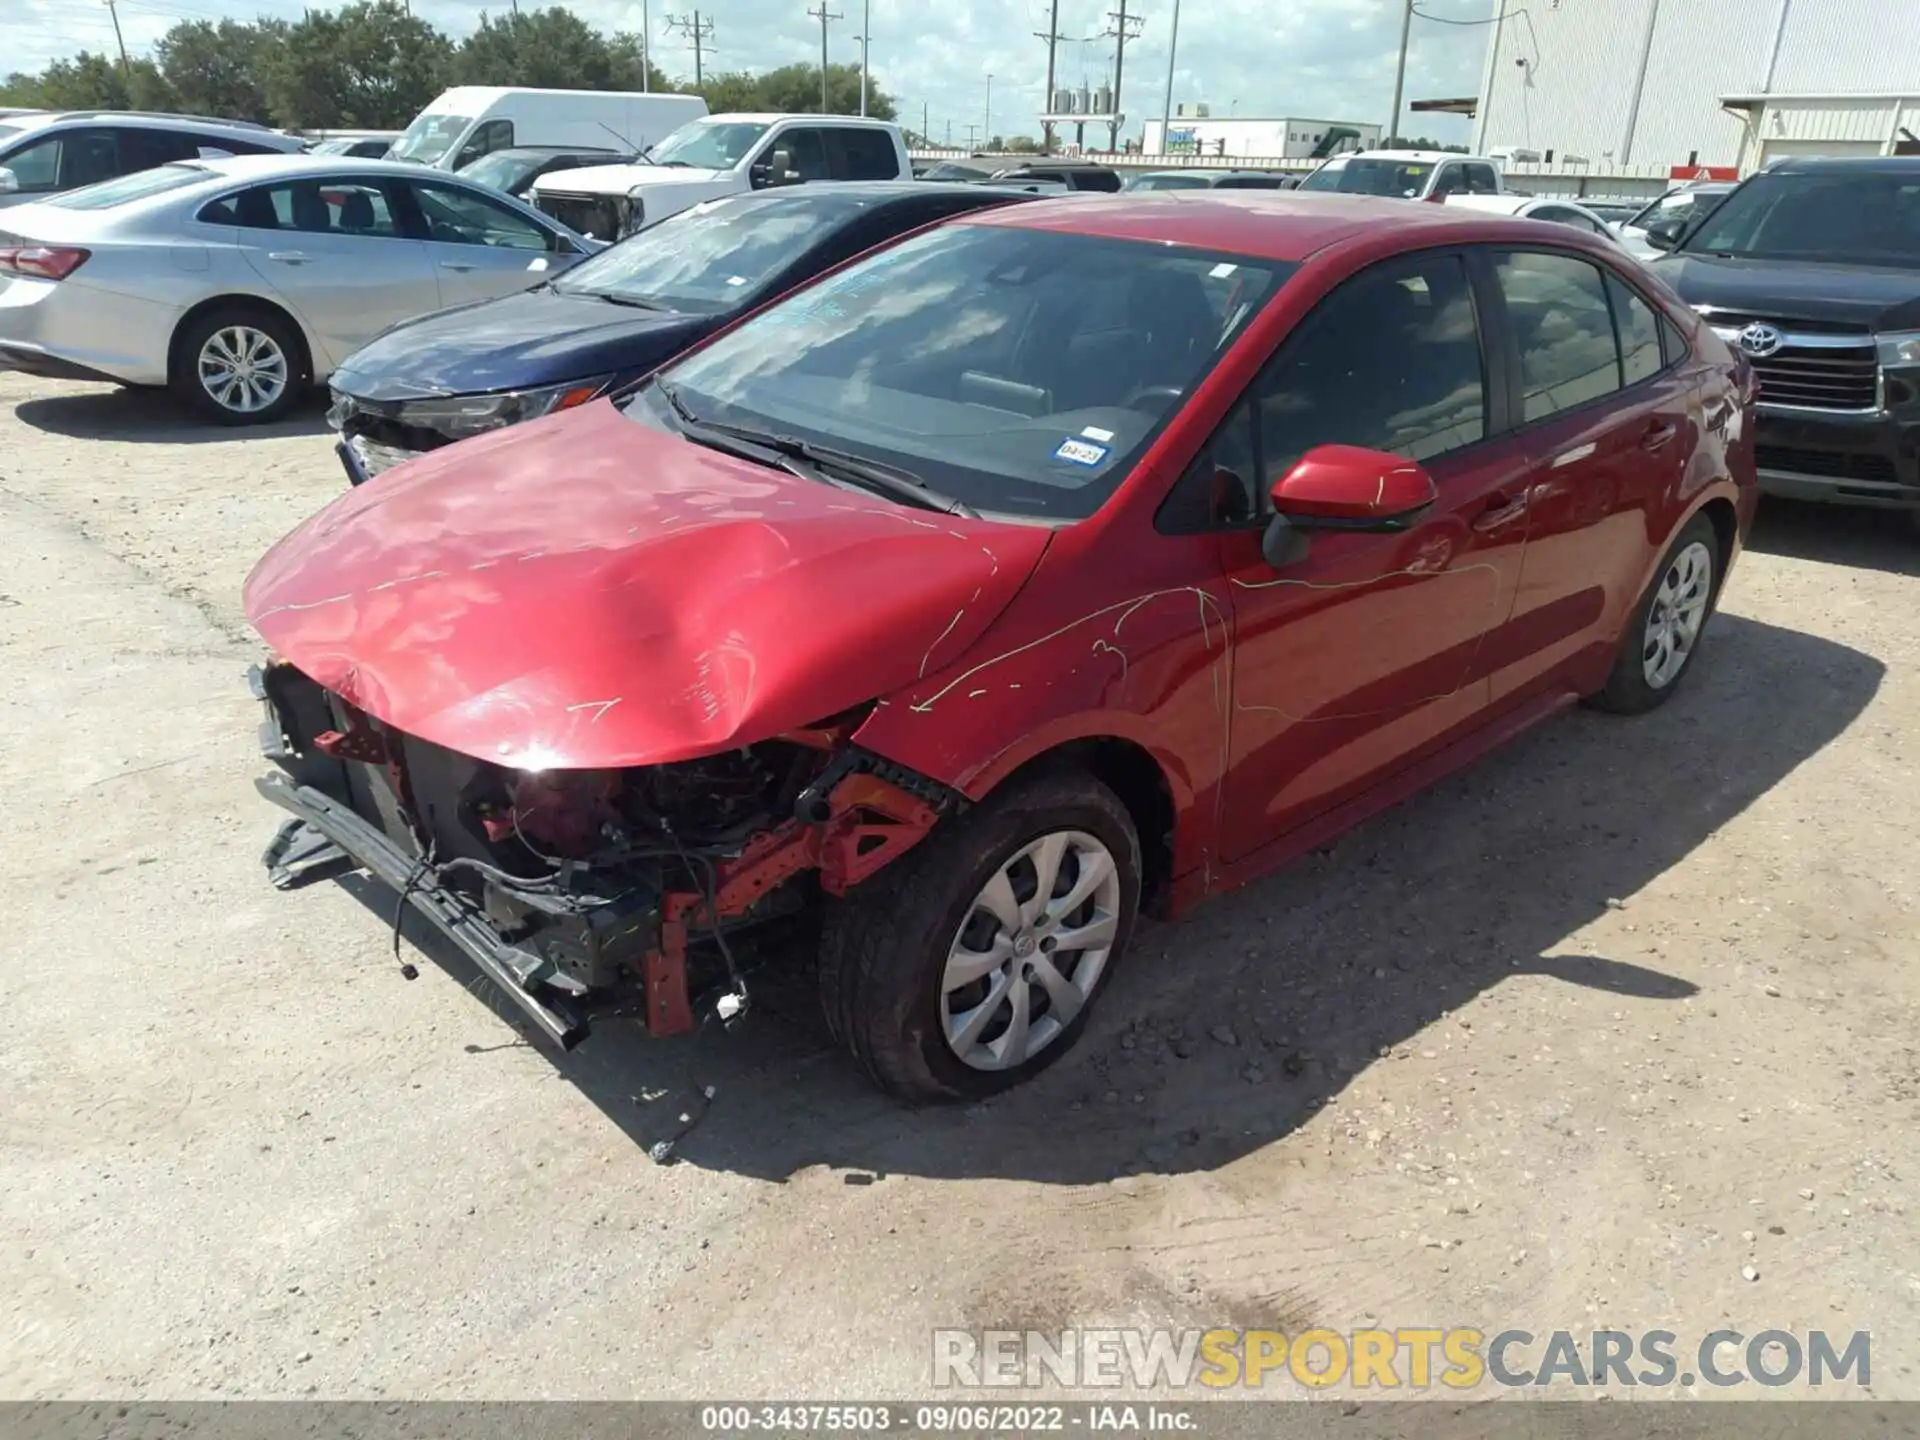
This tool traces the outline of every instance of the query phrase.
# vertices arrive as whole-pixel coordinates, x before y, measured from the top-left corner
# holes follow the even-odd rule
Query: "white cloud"
[[[1401,13],[1399,0],[1182,0],[1174,99],[1207,101],[1216,113],[1383,122],[1390,103]],[[934,133],[964,137],[969,123],[1004,133],[1035,133],[1045,85],[1044,33],[1052,0],[871,0],[872,72],[916,127],[924,108]],[[757,69],[818,59],[820,33],[807,0],[705,0],[699,7],[714,23],[711,69]],[[11,0],[4,69],[32,69],[83,47],[111,53],[115,38],[106,8],[60,0]],[[1476,93],[1489,26],[1414,19],[1406,96],[1452,98]],[[1171,0],[1128,0],[1128,12],[1145,20],[1140,37],[1126,48],[1122,106],[1131,117],[1157,116],[1164,100]],[[121,21],[130,51],[144,53],[176,19],[247,18],[263,13],[297,18],[304,6],[289,0],[120,0]],[[1058,0],[1060,33],[1076,38],[1058,48],[1057,84],[1099,86],[1110,74],[1114,42],[1101,36],[1120,0]],[[693,0],[647,0],[656,60],[669,74],[692,75],[692,52],[664,26],[668,13],[690,13]],[[571,8],[588,22],[609,29],[641,29],[642,0],[576,0]],[[856,61],[863,0],[828,0],[844,17],[829,28],[830,59]],[[456,0],[413,0],[416,12],[457,37],[474,27],[479,10]],[[1424,13],[1468,22],[1488,19],[1493,0],[1420,0]],[[1465,139],[1466,123],[1446,117],[1408,117],[1405,128],[1445,139]]]

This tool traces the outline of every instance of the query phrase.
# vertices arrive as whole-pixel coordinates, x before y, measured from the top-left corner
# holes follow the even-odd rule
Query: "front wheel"
[[[1627,622],[1613,670],[1604,689],[1590,699],[1595,708],[1625,714],[1644,713],[1667,701],[1693,661],[1717,594],[1719,554],[1718,536],[1706,516],[1697,516],[1686,525],[1665,554],[1648,589]]]
[[[1037,1073],[1065,1053],[1079,1037],[1130,936],[1139,900],[1141,863],[1138,838],[1129,813],[1114,792],[1090,776],[1060,773],[1020,784],[944,825],[920,845],[831,907],[822,938],[821,988],[829,1025],[876,1084],[899,1098],[916,1101],[981,1097],[1001,1091]]]

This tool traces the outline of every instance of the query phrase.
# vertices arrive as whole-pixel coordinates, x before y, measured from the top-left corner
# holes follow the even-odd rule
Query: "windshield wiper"
[[[764,461],[765,454],[776,457],[774,463],[806,479],[827,477],[916,506],[966,518],[979,518],[978,512],[964,502],[934,489],[911,471],[790,436],[700,419],[687,408],[675,387],[656,378],[655,385],[671,407],[689,439],[746,458]]]
[[[661,311],[669,308],[653,301],[622,295],[615,292],[589,288],[563,290],[558,293],[586,296],[602,300],[606,302],[627,307],[655,311]]]

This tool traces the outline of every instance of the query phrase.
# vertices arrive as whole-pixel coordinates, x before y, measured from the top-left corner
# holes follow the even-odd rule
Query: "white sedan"
[[[169,387],[192,409],[215,423],[241,424],[275,420],[344,358],[393,323],[447,307],[501,296],[542,283],[600,247],[518,201],[443,172],[405,163],[330,156],[251,156],[172,163],[9,209],[0,239],[0,365],[48,376]]]
[[[1578,203],[1561,198],[1503,194],[1489,195],[1450,194],[1444,202],[1450,206],[1568,225],[1585,232],[1597,234],[1619,244],[1619,234],[1602,218]]]

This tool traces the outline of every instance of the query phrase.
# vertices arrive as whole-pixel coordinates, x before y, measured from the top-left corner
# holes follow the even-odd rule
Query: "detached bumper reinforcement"
[[[588,1020],[531,973],[544,967],[536,958],[501,942],[486,921],[465,904],[436,889],[408,884],[416,869],[415,861],[350,809],[314,788],[296,785],[282,775],[270,774],[256,778],[256,789],[267,800],[287,810],[399,894],[404,892],[412,905],[454,943],[537,1025],[541,1032],[565,1050],[571,1050],[588,1036]],[[535,985],[547,995],[532,993]]]

